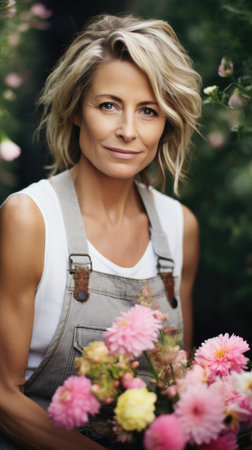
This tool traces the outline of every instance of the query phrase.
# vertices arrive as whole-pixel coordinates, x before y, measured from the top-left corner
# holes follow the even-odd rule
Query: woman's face
[[[101,173],[112,178],[128,179],[133,177],[151,163],[156,154],[159,141],[165,125],[165,116],[158,105],[147,77],[140,69],[130,62],[116,60],[111,62],[101,64],[95,74],[92,86],[84,97],[80,111],[74,117],[73,121],[80,129],[80,141],[81,155],[80,164],[84,163],[100,175]]]

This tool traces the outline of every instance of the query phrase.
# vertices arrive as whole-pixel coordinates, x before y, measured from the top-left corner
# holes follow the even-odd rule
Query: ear
[[[72,119],[72,123],[77,126],[80,127],[81,120],[80,115],[80,111],[78,110],[73,114]]]

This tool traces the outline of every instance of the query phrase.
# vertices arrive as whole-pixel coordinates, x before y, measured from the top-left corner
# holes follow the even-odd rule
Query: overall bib
[[[88,243],[74,185],[69,170],[53,177],[52,181],[61,205],[67,236],[69,252],[69,264],[65,297],[60,320],[54,336],[41,363],[25,384],[25,394],[45,408],[47,408],[54,393],[58,386],[63,384],[66,378],[75,373],[74,364],[74,359],[81,355],[83,347],[87,346],[93,340],[103,340],[104,332],[123,311],[127,311],[135,305],[144,288],[148,287],[151,291],[154,303],[158,303],[161,311],[169,314],[168,323],[183,334],[183,325],[178,280],[172,276],[174,264],[166,237],[160,225],[151,192],[144,185],[136,184],[140,196],[149,219],[154,250],[158,258],[158,276],[141,280],[122,277],[94,271],[92,269],[92,263],[88,251]],[[84,432],[93,439],[99,441],[99,437],[86,426]]]

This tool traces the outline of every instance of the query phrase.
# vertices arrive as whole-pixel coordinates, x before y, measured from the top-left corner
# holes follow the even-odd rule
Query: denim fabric
[[[104,331],[122,311],[127,311],[138,301],[138,297],[144,288],[148,287],[152,292],[154,302],[159,304],[160,308],[163,313],[169,312],[168,324],[177,328],[182,334],[183,328],[178,281],[175,279],[175,294],[178,301],[178,307],[173,310],[169,304],[163,282],[159,275],[145,280],[139,280],[120,277],[98,272],[91,271],[89,282],[89,297],[87,301],[82,303],[74,298],[74,280],[73,275],[69,269],[64,303],[60,321],[53,339],[42,362],[25,384],[25,394],[32,398],[46,408],[58,386],[62,384],[68,376],[75,373],[74,364],[75,357],[81,355],[82,349],[92,341],[97,340],[103,340]],[[87,255],[88,249],[85,231],[72,181],[69,173],[65,172],[55,177],[53,181],[60,200],[67,232],[69,248],[70,253],[82,255]],[[165,241],[147,188],[144,192],[139,191],[154,231],[154,241],[161,264],[164,259],[165,269],[172,270],[173,262],[169,250],[169,245]],[[75,256],[75,264],[83,265],[83,256]],[[99,441],[98,437],[93,439]]]

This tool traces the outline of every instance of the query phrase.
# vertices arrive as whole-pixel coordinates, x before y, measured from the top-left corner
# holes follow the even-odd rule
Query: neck
[[[113,224],[120,224],[123,218],[132,216],[143,209],[137,192],[134,183],[134,179],[118,179],[109,177],[101,173],[97,174],[92,170],[85,170],[79,162],[71,171],[71,173],[77,194],[82,214],[92,218],[96,218],[101,221],[105,220]]]

